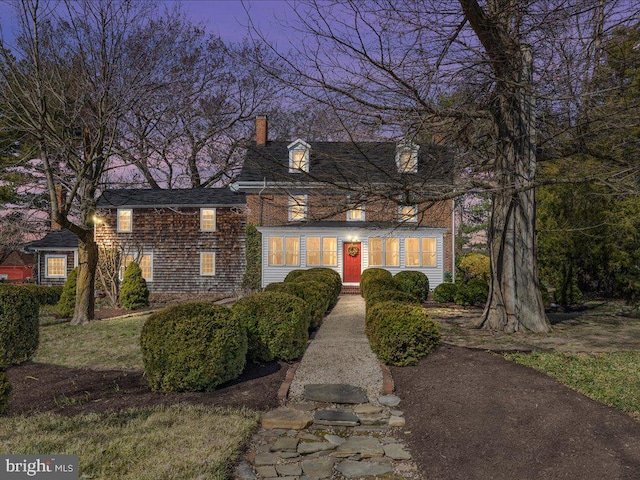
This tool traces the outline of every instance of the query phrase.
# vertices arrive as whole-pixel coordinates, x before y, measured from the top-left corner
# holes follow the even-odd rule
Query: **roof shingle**
[[[245,194],[233,193],[229,188],[199,188],[197,189],[117,189],[104,191],[97,203],[98,208],[132,207],[187,207],[210,206],[238,206],[246,204]]]

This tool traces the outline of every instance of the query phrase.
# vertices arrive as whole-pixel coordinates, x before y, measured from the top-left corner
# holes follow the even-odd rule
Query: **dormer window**
[[[399,173],[417,173],[418,167],[418,155],[419,145],[417,145],[412,142],[403,142],[398,145],[396,152],[396,162]]]
[[[309,163],[310,145],[300,139],[298,139],[288,146],[289,154],[289,173],[294,173],[309,172]]]

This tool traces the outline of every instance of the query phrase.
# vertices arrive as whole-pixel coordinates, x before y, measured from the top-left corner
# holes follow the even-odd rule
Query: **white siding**
[[[352,241],[361,242],[361,248],[362,270],[368,268],[368,237],[396,237],[400,239],[400,265],[396,267],[382,267],[394,274],[404,270],[414,270],[424,272],[428,277],[431,290],[444,281],[444,244],[443,236],[446,230],[433,228],[420,228],[404,230],[382,229],[368,229],[343,227],[335,228],[303,228],[286,226],[288,227],[257,227],[262,234],[262,287],[271,283],[283,281],[287,274],[293,270],[311,268],[306,266],[306,238],[319,236],[330,237],[337,237],[337,265],[331,268],[343,276],[343,245]],[[270,236],[295,236],[300,237],[300,266],[268,266],[268,240]],[[405,267],[405,244],[404,239],[408,237],[421,238],[425,237],[436,238],[436,255],[437,263],[435,267]]]

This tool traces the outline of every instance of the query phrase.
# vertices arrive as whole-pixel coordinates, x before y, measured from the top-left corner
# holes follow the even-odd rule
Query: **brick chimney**
[[[66,193],[63,189],[61,185],[56,185],[55,188],[56,195],[58,207],[58,210],[62,212],[64,204],[66,201]],[[51,230],[61,230],[61,225],[54,221],[53,217],[53,211],[52,209],[51,220]]]
[[[265,115],[257,115],[256,118],[256,145],[261,146],[265,146],[268,138],[268,133],[267,116]]]

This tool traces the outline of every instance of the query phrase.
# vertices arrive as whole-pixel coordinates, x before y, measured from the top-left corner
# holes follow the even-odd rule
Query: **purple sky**
[[[211,33],[219,35],[223,40],[233,42],[241,41],[247,34],[248,17],[242,2],[238,0],[190,0],[181,2],[185,13],[196,23],[203,23]],[[284,47],[288,39],[277,21],[286,17],[287,12],[290,8],[284,0],[250,0],[244,2],[250,13],[254,24],[266,34],[269,39]],[[5,40],[11,41],[15,35],[16,22],[11,6],[2,0],[0,0],[0,23]],[[171,0],[162,2],[171,6]]]

